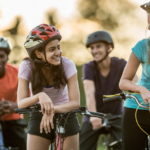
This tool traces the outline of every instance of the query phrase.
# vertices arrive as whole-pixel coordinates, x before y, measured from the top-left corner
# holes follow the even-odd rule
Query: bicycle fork
[[[60,126],[58,126],[58,117],[56,120],[56,136],[55,149],[53,150],[62,150],[61,147],[61,134],[64,133],[65,133],[65,131],[64,127]]]

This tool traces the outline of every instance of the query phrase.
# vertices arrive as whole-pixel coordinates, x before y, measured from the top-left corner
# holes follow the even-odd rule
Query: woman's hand
[[[39,95],[39,100],[41,107],[42,114],[44,114],[51,115],[49,114],[54,113],[53,110],[54,112],[54,107],[52,102],[50,98],[49,99],[48,95],[43,92],[42,91]]]
[[[50,130],[50,126],[51,124],[51,128],[54,129],[53,119],[54,113],[52,113],[48,115],[46,114],[43,115],[42,120],[40,126],[40,133],[44,132],[43,131],[44,128],[46,134],[48,134],[48,132],[52,131]]]
[[[150,104],[150,91],[146,88],[145,87],[141,87],[140,89],[140,93],[142,98],[146,104],[146,105]]]

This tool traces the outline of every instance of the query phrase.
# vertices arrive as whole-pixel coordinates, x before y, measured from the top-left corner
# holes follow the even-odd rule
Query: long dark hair
[[[43,64],[40,63],[35,60],[36,59],[38,59],[35,53],[33,51],[32,58],[32,59],[28,57],[23,60],[27,60],[29,61],[31,65],[31,69],[32,73],[31,78],[32,92],[34,95],[42,91],[44,86],[46,86],[47,81],[46,80],[46,79],[43,74],[42,70]],[[62,62],[62,58],[61,57],[61,61],[60,65],[56,66],[54,66],[50,69],[54,70],[52,71],[53,77],[54,88],[59,90],[62,87],[60,86],[65,86],[67,84],[67,80],[65,74]],[[39,51],[43,51],[43,49],[39,49]]]

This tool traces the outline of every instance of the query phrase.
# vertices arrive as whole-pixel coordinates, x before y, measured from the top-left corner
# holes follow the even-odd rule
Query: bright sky
[[[0,7],[2,11],[0,22],[0,27],[2,27],[10,23],[14,17],[14,16],[19,15],[23,16],[24,18],[24,20],[29,28],[32,28],[38,24],[40,24],[42,21],[45,12],[53,8],[57,8],[58,10],[59,15],[62,18],[66,17],[64,18],[70,17],[74,10],[75,6],[75,1],[77,0],[0,0]]]
[[[24,17],[24,21],[29,29],[31,29],[42,22],[44,17],[44,13],[49,10],[53,8],[57,8],[58,9],[58,13],[60,17],[63,20],[65,18],[71,17],[74,11],[75,11],[76,1],[78,0],[0,0],[0,7],[2,11],[1,13],[0,24],[0,30],[3,30],[3,28],[8,26],[12,21],[16,15],[20,15]],[[130,0],[140,4],[142,4],[148,2],[148,0]]]
[[[149,0],[131,0],[129,1],[133,1],[137,3],[142,4],[149,2]]]

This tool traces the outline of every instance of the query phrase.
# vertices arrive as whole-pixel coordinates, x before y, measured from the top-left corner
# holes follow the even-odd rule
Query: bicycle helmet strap
[[[49,68],[52,68],[53,65],[48,62],[46,56],[46,51],[44,46],[44,55],[46,62],[46,66],[47,64]]]
[[[50,68],[52,68],[54,66],[48,62],[46,56],[46,51],[44,46],[44,55],[46,62],[45,62],[41,60],[36,58],[35,61],[39,63],[43,64],[49,67]]]

